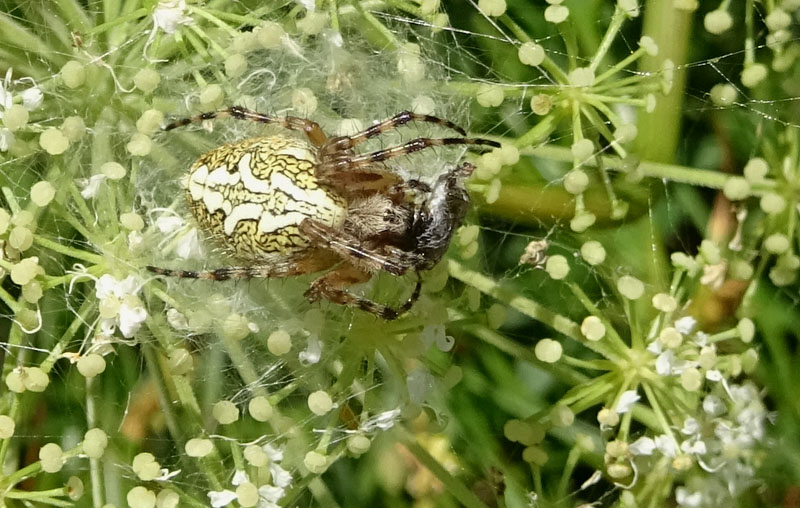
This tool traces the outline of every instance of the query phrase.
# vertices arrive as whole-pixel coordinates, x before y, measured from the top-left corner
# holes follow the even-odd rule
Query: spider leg
[[[411,122],[424,122],[437,124],[453,130],[466,137],[466,131],[457,125],[447,120],[430,115],[418,114],[408,111],[403,111],[389,118],[371,126],[360,132],[350,136],[341,136],[332,138],[325,143],[321,148],[321,153],[332,153],[339,152],[350,149],[356,145],[364,142],[383,133]]]
[[[499,148],[500,144],[494,141],[478,138],[418,138],[401,145],[369,153],[354,156],[348,155],[340,156],[324,156],[320,162],[318,170],[322,174],[340,171],[350,171],[370,166],[372,164],[400,156],[423,150],[430,147],[449,145],[470,145],[487,146]]]
[[[362,241],[353,235],[341,230],[333,228],[313,219],[306,219],[299,225],[300,232],[315,245],[332,251],[350,263],[368,272],[382,270],[398,276],[405,274],[413,265],[400,258],[396,258],[378,250],[365,247]]]
[[[402,183],[402,179],[399,175],[383,169],[377,168],[364,168],[359,170],[346,172],[325,170],[318,167],[316,176],[320,182],[333,188],[343,195],[350,196],[361,194],[368,192],[380,192],[386,189],[398,186]]]
[[[153,266],[145,266],[148,270],[158,275],[181,278],[203,279],[217,281],[222,281],[230,279],[253,278],[282,278],[321,271],[333,265],[338,260],[333,256],[325,255],[324,251],[314,251],[314,252],[298,259],[266,264],[247,266],[224,267],[213,270],[199,271],[192,271],[162,268]]]
[[[238,106],[233,106],[221,110],[202,113],[198,115],[177,120],[165,126],[163,130],[167,131],[194,123],[212,119],[229,117],[236,119],[268,124],[277,124],[286,129],[304,132],[311,143],[317,147],[325,145],[328,139],[317,123],[307,119],[292,116],[276,117],[263,114]]]
[[[376,315],[385,320],[393,320],[410,310],[419,297],[421,290],[421,279],[417,277],[417,282],[411,295],[403,305],[396,309],[352,294],[346,288],[351,285],[369,280],[371,274],[348,263],[342,266],[327,273],[314,281],[305,293],[308,300],[314,302],[324,298],[334,303],[356,308]]]

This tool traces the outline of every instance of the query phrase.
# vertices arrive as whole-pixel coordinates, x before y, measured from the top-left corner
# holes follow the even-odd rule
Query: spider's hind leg
[[[152,266],[146,266],[147,270],[161,276],[180,278],[203,279],[217,281],[222,281],[232,279],[257,278],[283,278],[321,271],[333,265],[336,261],[336,257],[324,251],[314,251],[300,258],[249,266],[242,266],[224,267],[212,270],[194,271],[164,268]]]
[[[305,293],[306,298],[311,302],[315,302],[323,298],[338,304],[359,309],[377,316],[385,320],[393,320],[408,312],[420,296],[421,288],[421,281],[419,277],[412,293],[405,303],[396,309],[353,294],[346,289],[348,286],[369,280],[370,274],[348,263],[324,275],[313,282],[311,286]]]

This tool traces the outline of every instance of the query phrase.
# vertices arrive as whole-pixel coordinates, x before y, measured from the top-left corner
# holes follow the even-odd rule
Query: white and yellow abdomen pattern
[[[313,147],[301,140],[284,136],[272,136],[250,139],[220,146],[200,156],[187,173],[184,182],[188,204],[199,226],[235,256],[243,259],[260,260],[292,257],[308,247],[308,241],[300,235],[298,225],[308,217],[337,228],[345,221],[346,201],[331,189],[321,185],[315,175],[316,158]]]

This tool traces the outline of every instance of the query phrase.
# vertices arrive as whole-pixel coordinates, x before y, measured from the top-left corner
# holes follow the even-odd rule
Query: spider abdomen
[[[332,227],[340,227],[345,221],[347,202],[331,189],[320,184],[314,171],[317,163],[314,149],[304,141],[286,136],[272,136],[250,139],[235,143],[223,145],[200,156],[190,169],[184,182],[188,204],[199,226],[235,256],[244,259],[267,259],[279,257],[290,257],[301,252],[309,246],[309,242],[300,234],[298,227],[303,220],[310,218]]]

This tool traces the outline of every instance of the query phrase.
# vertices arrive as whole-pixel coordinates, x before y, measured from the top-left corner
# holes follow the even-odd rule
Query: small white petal
[[[117,283],[113,290],[115,295],[116,296],[121,299],[129,295],[134,295],[138,293],[140,288],[138,280],[133,276],[129,276]]]
[[[636,390],[630,390],[623,392],[621,395],[615,411],[619,414],[623,414],[629,412],[634,404],[641,399]]]
[[[236,470],[231,481],[234,486],[238,486],[244,483],[249,482],[249,478],[246,472],[241,470]]]
[[[702,455],[706,453],[706,446],[704,442],[699,440],[694,441],[690,440],[687,440],[682,443],[680,447],[682,452],[689,454],[698,455]]]
[[[180,25],[187,25],[193,23],[193,19],[189,16],[185,16],[186,6],[185,0],[160,0],[158,5],[153,12],[153,21],[156,28],[162,30],[168,34],[172,34],[178,29]]]
[[[258,491],[261,498],[271,503],[275,503],[282,498],[285,492],[284,488],[267,485],[259,487]]]
[[[678,487],[676,490],[676,500],[679,506],[686,508],[697,508],[701,506],[703,502],[702,494],[699,492],[691,492],[684,487]]]
[[[656,373],[662,376],[667,376],[671,374],[673,365],[675,358],[674,352],[672,350],[668,350],[658,355],[655,364]]]
[[[81,195],[84,199],[90,199],[96,196],[99,190],[101,184],[107,177],[103,174],[96,174],[87,179],[80,179],[76,180],[77,185],[82,188]]]
[[[721,372],[718,370],[715,369],[707,371],[705,377],[710,381],[718,382],[723,380],[723,376]]]
[[[269,444],[266,444],[262,447],[271,462],[281,462],[283,459],[283,450],[280,448],[276,448]]]
[[[703,401],[703,410],[708,414],[712,416],[720,416],[726,412],[726,408],[722,400],[718,397],[714,395],[707,395]]]
[[[118,283],[117,279],[112,276],[108,274],[103,274],[97,281],[95,286],[96,296],[97,299],[102,300],[114,295],[114,289]]]
[[[629,451],[634,455],[644,455],[648,456],[652,454],[656,447],[654,440],[648,437],[641,437],[634,442],[629,445]]]
[[[42,90],[35,86],[24,90],[21,94],[23,104],[26,109],[30,111],[37,109],[41,106],[43,99],[43,95]]]
[[[220,508],[229,504],[237,498],[236,493],[228,490],[221,491],[212,491],[208,492],[208,495],[212,508]]]
[[[278,487],[282,489],[289,486],[292,482],[292,477],[290,473],[279,465],[271,462],[270,467],[270,471],[272,478],[272,482]]]
[[[699,421],[694,418],[689,418],[685,419],[681,432],[686,435],[692,435],[698,433],[700,429],[700,425]]]
[[[580,490],[583,490],[589,487],[598,483],[602,480],[603,476],[600,471],[595,471],[586,481],[581,484]]]
[[[0,152],[4,152],[8,150],[13,144],[15,140],[14,134],[10,130],[6,128],[0,128]]]
[[[673,438],[667,435],[660,435],[655,437],[655,446],[664,456],[668,457],[673,458],[677,456],[678,447],[677,444]]]
[[[140,327],[142,322],[146,321],[147,315],[146,310],[140,306],[132,307],[124,303],[120,306],[119,315],[119,326],[121,332],[125,338],[132,338],[136,333]]]
[[[201,243],[199,232],[197,228],[193,228],[180,238],[177,243],[175,253],[182,259],[188,259],[200,255],[202,251],[202,241]]]
[[[0,105],[3,109],[7,109],[11,107],[13,103],[12,96],[10,92],[6,91],[6,88],[2,82],[0,82]]]
[[[696,319],[690,316],[686,316],[677,320],[674,324],[675,329],[683,335],[687,335],[691,333],[697,323]]]
[[[664,349],[663,345],[660,341],[656,340],[653,340],[648,344],[646,350],[655,355],[659,355],[663,350]]]
[[[321,357],[322,347],[322,343],[318,338],[317,334],[311,334],[307,340],[307,348],[298,354],[298,357],[301,363],[306,366],[318,363]]]
[[[709,343],[708,342],[709,335],[703,332],[699,332],[695,334],[694,341],[694,342],[700,346],[705,346]]]

